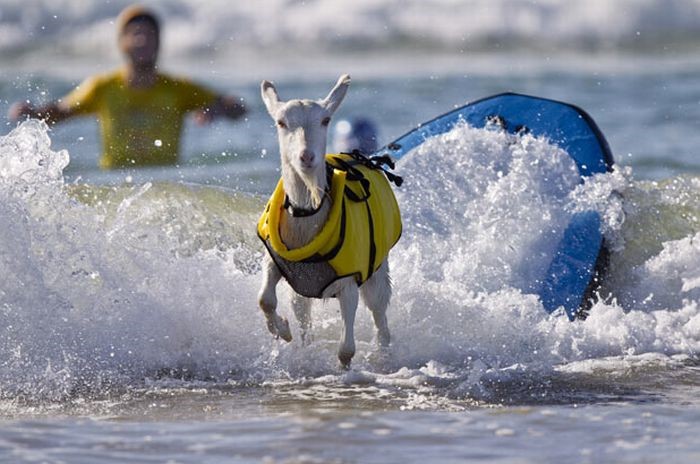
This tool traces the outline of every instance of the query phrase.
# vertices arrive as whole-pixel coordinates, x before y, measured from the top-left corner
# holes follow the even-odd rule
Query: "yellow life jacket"
[[[326,154],[327,169],[332,170],[330,181],[331,205],[327,220],[316,237],[311,242],[299,248],[287,249],[280,236],[279,225],[281,213],[285,208],[285,194],[282,178],[278,183],[258,223],[257,232],[280,271],[290,285],[298,294],[308,297],[321,298],[326,288],[341,277],[354,276],[358,286],[362,284],[378,269],[400,237],[402,229],[399,207],[387,177],[400,184],[400,178],[384,171],[380,164],[356,152],[352,154]]]

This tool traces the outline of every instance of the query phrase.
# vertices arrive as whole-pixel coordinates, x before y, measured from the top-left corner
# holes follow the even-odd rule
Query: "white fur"
[[[350,77],[343,74],[327,97],[321,100],[299,100],[281,101],[273,84],[264,80],[261,85],[262,98],[269,113],[277,125],[281,159],[281,172],[286,192],[292,205],[299,208],[312,209],[321,208],[315,215],[304,217],[293,217],[284,210],[280,219],[280,236],[289,249],[299,248],[307,244],[315,237],[326,221],[330,208],[330,201],[323,201],[327,185],[325,162],[327,131],[331,116],[340,105],[349,87]],[[338,357],[343,367],[348,367],[355,352],[354,331],[354,322],[359,293],[372,313],[378,332],[378,343],[384,347],[390,344],[390,336],[385,313],[391,297],[391,286],[387,260],[359,289],[353,277],[336,280],[324,293],[323,298],[335,296],[339,299],[344,329],[340,342]],[[263,269],[263,283],[259,295],[259,304],[265,315],[270,333],[290,342],[292,337],[288,321],[276,313],[277,300],[275,288],[282,276],[271,258],[266,254]],[[292,300],[293,310],[300,324],[302,343],[308,343],[311,325],[310,312],[310,299],[295,294]]]

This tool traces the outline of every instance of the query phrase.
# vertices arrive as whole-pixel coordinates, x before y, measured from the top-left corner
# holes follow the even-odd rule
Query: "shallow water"
[[[625,379],[614,378],[618,385],[610,389],[610,379],[603,380],[588,398],[569,398],[569,402],[526,401],[522,404],[501,406],[462,401],[443,406],[429,399],[415,399],[400,406],[396,400],[401,392],[358,385],[269,385],[265,387],[236,387],[150,386],[147,391],[73,407],[79,412],[84,406],[90,411],[66,417],[64,411],[45,412],[37,417],[13,418],[5,422],[0,454],[6,461],[87,462],[396,462],[426,460],[444,462],[484,461],[517,462],[656,462],[672,454],[681,462],[693,462],[698,456],[698,447],[691,438],[698,420],[697,400],[690,402],[699,381],[697,369],[688,369],[684,376],[676,376],[677,387],[662,392],[652,379],[647,380],[653,393],[635,391],[639,384],[625,388]],[[656,380],[667,383],[667,372]],[[569,387],[581,391],[581,384]]]
[[[612,33],[593,25],[630,8],[628,2],[595,2],[574,20],[564,2],[541,2],[530,10],[532,22],[488,22],[489,5],[510,11],[506,1],[473,3],[484,27],[470,37],[481,44],[461,53],[457,28],[443,27],[439,42],[414,31],[415,50],[394,50],[391,44],[412,28],[395,18],[388,38],[378,30],[353,29],[342,54],[311,47],[303,71],[293,72],[286,61],[270,65],[271,47],[249,44],[244,52],[258,59],[247,62],[223,49],[208,55],[196,47],[165,55],[174,70],[243,96],[252,110],[246,122],[187,127],[181,166],[156,170],[100,172],[96,167],[97,139],[95,122],[80,119],[51,129],[34,122],[7,125],[0,142],[0,313],[0,460],[7,462],[509,462],[697,462],[700,448],[694,434],[700,414],[696,391],[700,385],[700,162],[697,157],[700,59],[677,44],[695,41],[690,1],[644,4]],[[370,112],[380,127],[380,139],[385,143],[420,123],[467,101],[507,90],[565,100],[587,109],[606,135],[619,165],[615,172],[580,181],[573,165],[562,151],[544,140],[461,126],[403,158],[396,169],[407,181],[397,192],[404,219],[404,235],[390,257],[395,292],[389,314],[393,340],[390,350],[377,350],[369,312],[359,309],[356,327],[358,351],[350,371],[339,370],[335,354],[341,324],[336,303],[327,301],[314,308],[313,342],[307,348],[271,339],[256,304],[262,251],[253,226],[279,173],[273,129],[258,98],[259,79],[275,78],[283,98],[324,95],[339,69],[353,73],[354,82],[338,117]],[[0,111],[17,98],[46,99],[61,95],[94,68],[109,31],[108,19],[121,5],[66,3],[61,24],[89,24],[96,41],[86,45],[72,34],[55,51],[39,39],[22,52],[9,39],[0,51],[11,65],[0,73]],[[590,208],[601,212],[604,233],[613,250],[610,271],[589,319],[571,324],[563,313],[546,314],[533,288],[572,214]],[[557,24],[574,24],[583,37],[556,27],[518,48],[505,39],[549,18]],[[17,2],[0,19],[0,33],[13,37],[2,21],[18,13],[26,30],[54,20],[48,6],[31,15]],[[686,35],[659,46],[632,47],[628,38],[665,30],[659,24],[673,24]],[[207,33],[199,10],[192,40],[204,45],[223,36],[229,16],[221,15]],[[387,15],[387,2],[359,2],[349,14],[349,24]],[[159,3],[176,28],[186,27],[194,2]],[[266,14],[233,8],[252,24],[238,39],[255,44]],[[308,37],[288,33],[289,48],[308,46]],[[37,67],[36,57],[59,53],[53,67]],[[37,28],[39,38],[55,39],[63,28]],[[289,315],[287,288],[280,284],[280,311]],[[495,51],[487,44],[495,29],[506,49]],[[323,9],[310,36],[322,30]],[[666,23],[649,21],[663,12]]]

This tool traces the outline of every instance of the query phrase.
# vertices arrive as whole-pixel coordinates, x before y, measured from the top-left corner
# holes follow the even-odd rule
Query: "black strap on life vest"
[[[339,157],[332,157],[331,167],[347,172],[346,180],[358,182],[361,186],[364,193],[361,197],[346,186],[345,195],[351,200],[357,202],[362,202],[367,200],[371,194],[370,189],[370,182],[356,166],[364,166],[370,169],[381,171],[385,174],[388,180],[398,186],[402,185],[403,178],[388,171],[384,166],[385,164],[390,170],[395,168],[393,160],[387,155],[368,157],[358,150],[354,150],[353,152],[340,154],[350,156],[352,160],[346,160]]]
[[[368,156],[356,149],[349,153],[343,153],[351,156],[353,158],[354,164],[359,164],[369,168],[381,171],[386,175],[387,179],[398,187],[402,186],[403,178],[388,171],[388,169],[395,170],[395,165],[393,159],[387,154],[382,155]]]

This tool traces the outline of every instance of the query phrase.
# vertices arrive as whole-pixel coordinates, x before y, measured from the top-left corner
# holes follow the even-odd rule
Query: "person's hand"
[[[245,107],[240,99],[232,96],[220,96],[207,108],[195,111],[194,116],[195,121],[200,125],[208,124],[218,118],[226,117],[233,119],[239,118],[246,113]]]
[[[16,122],[21,120],[28,116],[31,117],[34,113],[34,108],[32,104],[28,102],[24,101],[25,102],[17,102],[11,105],[8,111],[8,117],[11,121]]]
[[[207,109],[201,109],[203,110],[198,110],[194,112],[194,120],[198,125],[203,126],[211,123],[215,118],[211,110]]]

